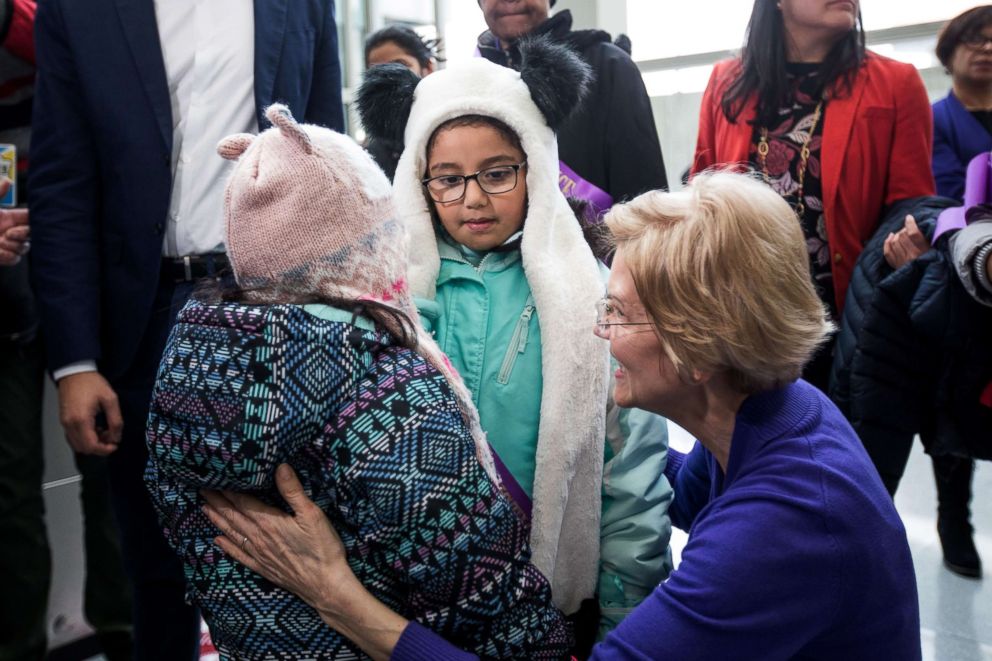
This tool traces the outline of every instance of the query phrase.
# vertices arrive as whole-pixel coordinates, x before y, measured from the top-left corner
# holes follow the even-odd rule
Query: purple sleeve
[[[835,552],[817,517],[758,495],[711,509],[694,529],[677,570],[636,608],[603,642],[596,646],[590,661],[635,661],[658,658],[663,648],[682,661],[731,658],[782,659],[795,657],[804,641],[812,640],[823,625],[834,617],[838,603],[838,564],[829,559]]]
[[[399,661],[419,661],[423,659],[430,659],[434,661],[477,661],[478,657],[473,654],[463,651],[452,645],[437,634],[415,622],[411,621],[404,630],[390,658]]]

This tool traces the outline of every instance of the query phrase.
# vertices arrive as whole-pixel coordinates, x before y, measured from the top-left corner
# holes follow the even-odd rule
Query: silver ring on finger
[[[247,547],[250,541],[248,537],[243,535],[243,539],[241,543],[240,542],[240,547],[243,552],[250,554],[250,553],[247,549]]]

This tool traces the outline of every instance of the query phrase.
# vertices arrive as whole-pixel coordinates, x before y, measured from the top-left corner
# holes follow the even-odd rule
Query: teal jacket
[[[474,399],[491,446],[529,497],[533,491],[542,390],[542,354],[540,324],[519,251],[491,252],[480,258],[439,238],[438,247],[441,260],[435,300],[416,299],[423,323],[461,374]],[[671,527],[667,512],[673,493],[664,473],[667,451],[667,426],[664,418],[635,409],[616,408],[610,399],[607,406],[607,438],[604,443],[603,509],[601,526],[599,594],[604,634],[666,578],[672,567],[669,546]]]

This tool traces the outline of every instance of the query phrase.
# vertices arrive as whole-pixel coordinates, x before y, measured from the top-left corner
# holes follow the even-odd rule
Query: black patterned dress
[[[795,209],[799,201],[798,197],[802,147],[809,139],[811,152],[807,163],[803,188],[804,211],[799,218],[806,240],[812,277],[821,300],[826,304],[833,319],[838,318],[828,240],[823,206],[821,145],[827,104],[823,105],[820,116],[810,138],[810,127],[814,123],[817,107],[822,96],[821,87],[817,72],[818,64],[788,64],[788,73],[793,89],[792,102],[780,110],[772,126],[764,127],[768,129],[769,150],[763,167],[758,151],[762,126],[755,126],[750,153],[751,165],[759,172],[765,170],[770,185]]]

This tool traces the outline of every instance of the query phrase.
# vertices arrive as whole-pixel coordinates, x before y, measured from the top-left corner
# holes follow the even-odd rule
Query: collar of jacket
[[[481,277],[483,272],[497,272],[505,270],[521,261],[521,253],[519,249],[520,241],[514,241],[515,247],[504,250],[494,250],[487,253],[477,265],[473,265],[465,256],[459,247],[446,233],[439,234],[437,243],[440,260],[464,264]],[[442,273],[438,280],[438,286],[448,279]]]
[[[570,10],[564,10],[555,14],[536,28],[529,36],[541,36],[546,35],[556,42],[563,42],[579,51],[592,44],[601,42],[606,43],[611,42],[611,37],[609,33],[602,30],[572,30],[573,20]],[[508,51],[504,51],[500,46],[499,40],[492,32],[487,30],[479,36],[477,44],[480,54],[485,58],[497,64],[514,68],[518,68],[520,59],[519,52],[515,44],[511,45]]]

